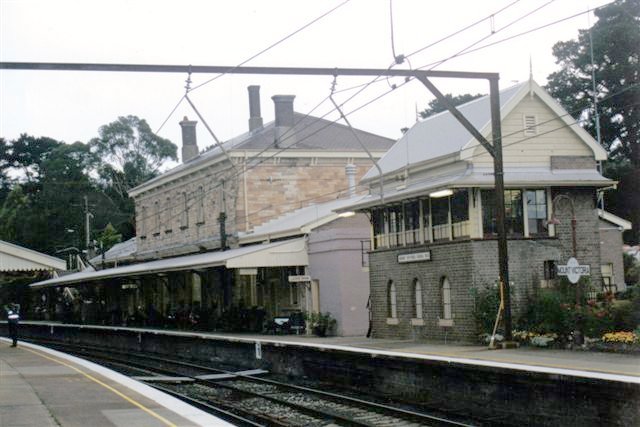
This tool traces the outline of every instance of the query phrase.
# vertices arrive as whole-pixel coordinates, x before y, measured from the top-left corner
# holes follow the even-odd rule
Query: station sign
[[[398,255],[398,263],[406,263],[426,261],[431,261],[431,254],[430,250],[425,252]]]
[[[560,276],[566,276],[571,283],[575,284],[579,281],[582,276],[590,276],[590,265],[580,265],[578,261],[572,256],[568,261],[566,265],[557,265],[557,274]]]
[[[257,268],[240,268],[239,271],[239,275],[248,276],[255,276],[259,273],[258,272]]]
[[[288,281],[291,283],[310,282],[311,282],[311,277],[308,275],[291,275],[293,276],[288,276]]]

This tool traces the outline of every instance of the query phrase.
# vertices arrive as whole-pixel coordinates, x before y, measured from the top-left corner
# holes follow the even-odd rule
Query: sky
[[[228,1],[208,0],[154,1],[140,0],[0,0],[0,61],[204,65],[236,66],[336,7],[334,11],[245,64],[251,66],[367,68],[388,68],[394,63],[394,54],[409,57],[395,69],[419,68],[450,57],[435,70],[498,72],[501,89],[528,79],[531,72],[537,83],[544,85],[549,74],[559,69],[551,52],[554,43],[577,38],[579,29],[590,28],[595,18],[586,10],[601,6],[612,0],[450,0],[445,2],[429,0],[240,0]],[[122,116],[133,115],[146,119],[152,129],[180,146],[180,119],[197,115],[184,100],[186,74],[0,70],[0,137],[11,140],[24,133],[36,136],[46,136],[69,143],[86,142],[98,135],[98,128]],[[261,85],[261,109],[265,124],[273,119],[273,94],[295,94],[295,111],[339,121],[328,99],[334,77],[307,77],[228,74],[211,81],[216,75],[192,74],[192,89],[190,97],[220,141],[229,139],[248,131],[248,85]],[[395,139],[401,137],[400,129],[416,122],[416,109],[424,109],[433,97],[421,83],[400,78],[382,79],[359,91],[351,88],[370,82],[372,77],[337,77],[335,98],[341,103],[350,120],[354,127]],[[488,82],[462,79],[432,79],[442,93],[488,93]],[[450,58],[472,45],[474,49],[576,14],[580,16],[477,51]],[[197,125],[200,150],[215,143],[202,124]],[[478,21],[482,22],[454,36],[446,37]]]

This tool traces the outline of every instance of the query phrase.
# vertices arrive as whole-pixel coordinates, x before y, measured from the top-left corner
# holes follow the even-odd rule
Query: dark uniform
[[[11,347],[16,347],[17,345],[18,329],[19,317],[18,313],[12,310],[8,310],[8,321],[9,333],[12,340],[12,344]]]

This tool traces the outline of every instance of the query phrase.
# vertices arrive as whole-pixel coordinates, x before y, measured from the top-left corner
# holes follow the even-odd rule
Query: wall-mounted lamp
[[[344,218],[351,217],[355,215],[355,212],[353,211],[347,211],[338,214],[338,217]]]
[[[434,191],[436,192],[429,193],[429,197],[434,198],[440,198],[450,196],[453,194],[453,190],[449,189],[443,189],[445,190]]]

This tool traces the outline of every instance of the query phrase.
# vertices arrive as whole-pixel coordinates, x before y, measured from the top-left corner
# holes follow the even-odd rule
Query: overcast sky
[[[0,61],[231,65],[240,63],[346,0],[309,1],[293,0],[176,1],[116,0],[74,1],[66,0],[0,0]],[[67,142],[87,141],[96,136],[99,127],[123,115],[136,115],[147,120],[154,131],[159,129],[183,94],[186,74],[162,74],[1,70],[0,75],[0,136],[12,140],[22,133],[50,137]],[[452,0],[446,1],[396,0],[392,2],[395,53],[407,55],[493,13],[494,17],[413,56],[397,68],[417,68],[451,56],[476,42],[476,48],[602,5],[608,0],[519,0],[485,0]],[[393,60],[389,0],[350,0],[327,16],[245,65],[261,66],[389,68]],[[294,94],[296,112],[307,113],[329,95],[332,77],[314,77],[226,75],[191,92],[192,99],[218,137],[224,141],[248,130],[248,84],[260,84],[264,122],[273,120],[273,94]],[[562,23],[448,61],[435,69],[500,72],[502,88],[529,78],[530,57],[535,81],[544,85],[549,74],[558,69],[551,52],[554,42],[576,38],[579,30],[588,28],[594,21],[593,15],[584,13]],[[400,137],[400,128],[414,124],[416,106],[423,109],[433,97],[421,84],[414,80],[349,116],[354,127],[393,138]],[[403,82],[402,78],[374,83],[343,106],[348,113]],[[434,79],[441,92],[466,93],[488,92],[488,83],[464,80]],[[179,122],[183,116],[196,117],[186,102],[182,103],[158,133],[180,145]],[[337,82],[337,91],[370,81],[371,77],[353,78],[340,77]],[[214,143],[202,125],[197,128],[200,149]],[[193,86],[201,84],[215,75],[193,74]],[[320,116],[330,111],[330,103],[325,101],[312,115]],[[336,95],[343,102],[356,91],[348,91]],[[537,9],[531,15],[513,24],[517,19]],[[328,119],[338,119],[334,112]]]

